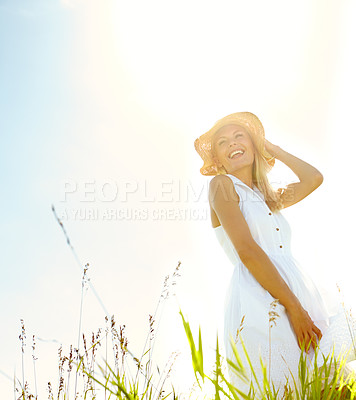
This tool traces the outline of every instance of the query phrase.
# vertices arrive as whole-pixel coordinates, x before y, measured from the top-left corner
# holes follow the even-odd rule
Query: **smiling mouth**
[[[235,159],[241,157],[244,153],[244,151],[242,150],[235,150],[237,151],[233,151],[229,156],[230,159]]]

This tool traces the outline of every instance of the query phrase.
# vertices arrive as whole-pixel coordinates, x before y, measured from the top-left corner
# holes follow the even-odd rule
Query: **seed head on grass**
[[[268,312],[269,318],[270,328],[272,328],[274,323],[274,326],[276,326],[276,319],[281,316],[275,311],[275,309],[278,303],[279,305],[279,301],[280,300],[276,299],[270,303],[270,309],[269,314]]]
[[[268,373],[268,381],[270,382],[271,369],[272,363],[271,359],[272,357],[272,350],[271,348],[272,344],[271,340],[271,336],[273,325],[276,326],[276,321],[280,316],[275,310],[279,301],[280,300],[276,299],[270,303],[270,309],[268,313],[269,317],[269,355],[268,366],[269,364]]]
[[[119,329],[120,330],[119,339],[121,351],[123,356],[127,355],[126,354],[127,347],[128,343],[128,339],[125,335],[125,325],[121,325]]]
[[[82,287],[86,290],[88,290],[88,286],[90,281],[90,278],[88,276],[89,263],[86,263],[83,270],[82,283]]]
[[[68,367],[67,371],[69,374],[72,370],[73,365],[72,367],[72,365],[74,360],[73,353],[73,347],[74,346],[70,345],[70,350],[68,360]]]
[[[33,350],[32,357],[33,361],[36,361],[38,359],[35,355],[36,346],[35,335],[33,335],[32,340],[32,352]]]
[[[245,315],[243,315],[243,316],[240,323],[239,328],[237,330],[236,334],[235,343],[237,344],[238,339],[243,329],[243,324],[245,319]]]
[[[91,367],[93,370],[94,366],[95,358],[97,350],[97,348],[101,346],[101,340],[103,339],[100,339],[101,333],[101,328],[99,328],[96,334],[93,332],[92,332],[91,351]]]
[[[165,299],[167,299],[169,295],[169,275],[166,275],[164,280],[163,289],[160,298]]]
[[[155,321],[152,315],[149,315],[149,324],[150,336],[150,340],[153,340],[154,336],[154,323]]]
[[[177,281],[177,277],[178,278],[181,276],[179,272],[180,272],[180,270],[181,262],[179,261],[177,266],[174,271],[172,275],[172,281],[171,285],[173,286],[176,285]]]
[[[160,299],[161,301],[161,299],[165,300],[169,298],[171,294],[170,289],[171,288],[177,284],[177,278],[181,277],[180,271],[181,263],[182,262],[178,261],[178,264],[175,269],[171,276],[170,275],[166,275],[164,280],[163,289],[161,293]],[[173,296],[175,295],[173,292]],[[160,300],[159,302],[160,305]]]
[[[22,360],[22,384],[23,388],[25,386],[24,371],[24,357],[26,342],[26,333],[25,329],[24,320],[22,319],[20,319],[21,325],[21,333],[19,336],[19,338],[21,342]]]
[[[87,365],[89,364],[89,355],[87,347],[87,341],[84,333],[82,334],[83,342],[84,354],[85,354]]]
[[[134,357],[133,359],[136,364],[138,370],[142,370],[142,364],[140,364],[140,360],[138,358]]]
[[[289,384],[285,384],[284,386],[284,390],[282,400],[289,399],[293,398],[292,397],[292,393],[293,393],[288,385]]]
[[[115,362],[115,368],[119,374],[119,369],[120,353],[121,355],[121,368],[123,373],[125,367],[125,361],[128,351],[128,340],[125,334],[125,325],[119,326],[119,333],[116,327],[116,323],[113,315],[111,318],[111,330],[113,350]]]
[[[58,398],[58,399],[60,398],[60,394],[64,389],[64,378],[62,375],[59,380]]]
[[[38,359],[35,355],[36,346],[35,335],[33,335],[32,338],[32,356],[33,364],[34,374],[35,392],[36,394],[35,396],[36,400],[38,396],[37,393],[37,384],[36,367],[36,360]]]
[[[61,345],[58,350],[59,362],[58,367],[59,365],[59,377],[58,396],[58,400],[60,397],[60,395],[63,390],[64,392],[64,376],[63,378],[64,370],[64,365],[67,360],[67,357],[63,355],[62,354],[63,350]]]
[[[27,381],[26,380],[21,396],[17,399],[19,400],[26,399],[30,399],[28,400],[34,399],[34,397],[33,395],[29,393],[29,385]]]
[[[125,334],[125,325],[121,325],[119,329],[120,330],[119,339],[121,354],[121,360],[122,370],[124,370],[125,356],[126,358],[127,353],[128,339]]]
[[[48,382],[47,388],[48,392],[48,400],[54,400],[52,386],[51,382]]]
[[[116,324],[115,320],[114,319],[114,314],[111,318],[111,332],[113,349],[115,362],[115,366],[117,371],[118,371],[119,353],[119,347],[118,343],[119,339],[119,335],[115,326]]]

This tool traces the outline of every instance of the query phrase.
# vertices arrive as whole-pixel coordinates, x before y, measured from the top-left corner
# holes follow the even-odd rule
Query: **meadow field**
[[[193,333],[189,323],[184,316],[184,312],[180,310],[181,322],[187,338],[187,344],[190,348],[192,364],[191,374],[195,376],[195,382],[189,393],[178,393],[169,379],[178,354],[173,353],[168,356],[166,366],[161,370],[154,364],[153,353],[158,326],[156,319],[159,308],[170,296],[180,277],[181,262],[179,262],[173,272],[165,277],[162,290],[154,313],[148,316],[148,331],[141,355],[132,354],[124,325],[117,325],[114,316],[105,316],[105,327],[89,334],[82,331],[82,320],[85,290],[95,290],[88,276],[89,264],[83,265],[80,308],[78,327],[78,341],[66,351],[60,345],[57,356],[58,368],[58,377],[57,381],[39,382],[36,373],[36,336],[27,337],[25,322],[21,319],[19,340],[22,356],[22,366],[21,373],[14,377],[14,398],[20,400],[40,400],[38,389],[40,385],[46,385],[48,400],[74,400],[78,399],[99,400],[117,399],[138,400],[188,399],[269,400],[279,399],[314,400],[352,399],[356,398],[356,376],[354,372],[347,374],[344,369],[347,353],[336,357],[332,352],[324,359],[324,365],[319,369],[315,361],[313,368],[308,368],[306,353],[301,351],[298,376],[293,376],[292,381],[287,382],[283,390],[276,390],[269,376],[271,365],[271,353],[267,364],[261,360],[263,380],[259,380],[253,369],[248,353],[242,343],[244,354],[239,354],[235,341],[231,340],[234,351],[234,359],[225,359],[217,336],[216,341],[214,369],[208,373],[204,364],[203,345],[201,329]],[[242,380],[250,382],[250,391],[246,394],[230,382],[228,368]],[[269,314],[269,338],[279,316],[274,310],[278,299],[271,303]],[[58,223],[75,258],[79,259],[62,222],[52,205],[52,210]],[[24,360],[27,347],[31,349],[33,371],[25,371]],[[250,366],[252,373],[252,380],[248,381],[248,376],[242,360],[244,358]],[[243,319],[237,335],[243,330]],[[354,338],[353,346],[349,351],[356,351]],[[351,312],[345,309],[346,317]]]

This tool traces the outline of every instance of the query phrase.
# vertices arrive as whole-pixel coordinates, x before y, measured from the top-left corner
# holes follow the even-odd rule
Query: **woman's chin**
[[[249,164],[250,163],[237,163],[233,164],[228,166],[229,167],[224,167],[227,172],[228,173],[230,174],[237,171],[242,170],[242,169],[247,167],[248,168],[250,167],[252,171],[252,169],[253,163]]]

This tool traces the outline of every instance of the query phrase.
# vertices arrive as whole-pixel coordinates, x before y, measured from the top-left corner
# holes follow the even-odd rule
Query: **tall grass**
[[[323,355],[323,365],[319,368],[317,364],[318,345],[315,351],[315,362],[311,369],[308,365],[307,355],[303,344],[299,361],[298,376],[292,376],[292,382],[286,381],[282,392],[276,388],[267,373],[267,367],[260,356],[260,361],[263,379],[259,381],[243,341],[240,337],[244,355],[251,370],[252,377],[250,381],[241,356],[238,352],[234,338],[230,337],[230,343],[235,358],[225,360],[230,369],[230,374],[234,374],[242,382],[250,384],[249,392],[242,391],[238,386],[232,384],[221,367],[224,359],[220,352],[218,339],[217,337],[215,369],[213,376],[207,375],[204,370],[201,331],[199,327],[198,340],[198,347],[196,344],[189,323],[180,311],[180,313],[190,347],[193,368],[199,387],[206,380],[210,381],[215,389],[215,400],[219,400],[222,397],[232,400],[244,399],[249,400],[257,399],[262,400],[275,400],[280,399],[307,400],[312,399],[319,400],[356,399],[356,373],[346,374],[344,369],[348,354],[352,349],[335,357],[333,349],[327,356]],[[273,312],[269,315],[273,318],[277,317]],[[273,303],[270,308],[273,310]]]
[[[171,386],[167,392],[166,383],[178,354],[173,354],[168,360],[166,367],[163,371],[158,371],[158,375],[152,372],[152,351],[146,350],[139,359],[133,356],[127,348],[128,340],[125,334],[125,325],[117,327],[113,316],[110,322],[106,319],[107,327],[104,331],[100,329],[88,339],[84,333],[81,337],[83,351],[75,350],[71,345],[68,355],[65,355],[61,346],[58,351],[58,365],[59,369],[57,389],[49,381],[48,386],[48,400],[90,399],[151,400],[176,399],[180,396]],[[214,371],[210,374],[205,373],[202,335],[200,326],[196,342],[189,324],[180,310],[182,322],[191,351],[192,369],[198,386],[202,392],[207,382],[213,385],[214,399],[243,400],[259,399],[264,400],[286,399],[291,400],[321,399],[325,400],[352,399],[356,398],[356,381],[354,375],[346,376],[343,370],[347,355],[335,357],[333,353],[324,358],[324,364],[320,369],[315,361],[313,368],[308,368],[307,355],[303,350],[300,355],[298,376],[292,377],[292,382],[287,382],[282,392],[275,388],[268,372],[271,366],[271,356],[268,360],[268,369],[260,359],[263,379],[259,381],[240,334],[243,329],[243,320],[238,331],[238,336],[243,348],[243,354],[239,354],[234,338],[229,338],[234,357],[226,360],[220,350],[218,336],[216,342]],[[22,372],[22,385],[16,388],[19,400],[38,399],[35,382],[35,394],[31,394],[28,382],[25,378],[25,372],[23,367]],[[232,384],[230,378],[223,370],[226,363],[232,372],[243,381],[250,384],[249,393],[244,392],[236,385]],[[271,304],[270,313],[270,336],[274,322],[278,315],[274,312],[276,301]],[[103,362],[97,362],[97,350],[105,341],[105,357]],[[24,355],[26,333],[23,320],[21,323],[21,348]],[[242,360],[244,356],[252,372],[252,381],[250,382]],[[108,352],[109,332],[111,332],[112,356],[113,363],[109,363]],[[127,361],[128,356],[135,362],[136,370],[132,372]],[[75,374],[75,389],[70,391],[70,383]],[[152,337],[152,316],[147,334]],[[145,345],[151,341],[149,336]]]
[[[117,326],[114,316],[108,316],[107,309],[96,291],[88,276],[89,263],[86,263],[82,269],[81,294],[79,309],[78,340],[76,348],[71,345],[67,354],[61,345],[58,350],[58,380],[56,384],[48,381],[47,385],[48,400],[91,399],[99,399],[122,398],[156,400],[170,396],[177,397],[172,387],[166,395],[167,382],[178,354],[174,353],[169,357],[165,366],[162,370],[153,370],[153,353],[155,341],[156,319],[164,301],[170,297],[180,275],[180,263],[179,261],[172,274],[165,277],[162,291],[159,297],[155,311],[149,318],[149,328],[141,356],[137,357],[129,348],[124,325]],[[22,381],[14,377],[14,398],[19,400],[38,399],[37,388],[35,345],[35,337],[33,336],[32,354],[34,379],[34,395],[30,389],[30,379],[26,379],[24,357],[25,359],[26,333],[24,322],[21,318],[21,332],[19,336],[21,347]],[[105,313],[105,330],[99,328],[97,332],[87,335],[82,332],[82,318],[84,306],[84,294],[88,287],[92,290]],[[58,217],[52,205],[52,210],[65,236],[66,241],[79,265],[83,265],[80,260],[71,242],[62,222]],[[103,361],[97,362],[97,352],[104,342],[105,351]],[[112,351],[107,350],[111,347]]]

